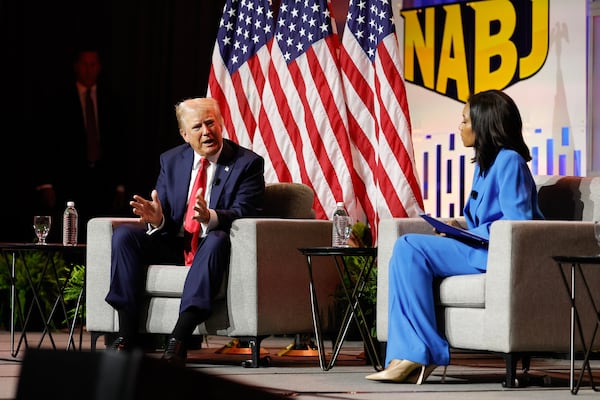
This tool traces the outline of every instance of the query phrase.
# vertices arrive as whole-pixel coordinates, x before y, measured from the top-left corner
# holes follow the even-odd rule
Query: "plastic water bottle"
[[[347,228],[348,222],[348,214],[344,206],[344,202],[337,202],[336,207],[333,213],[332,220],[333,221],[332,228],[332,247],[346,247],[347,243],[344,238],[343,233]]]
[[[77,245],[78,233],[78,213],[75,207],[75,203],[72,201],[68,201],[67,206],[63,214],[63,246],[73,246]]]

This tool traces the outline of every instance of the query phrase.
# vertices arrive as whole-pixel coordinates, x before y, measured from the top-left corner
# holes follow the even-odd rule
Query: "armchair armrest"
[[[111,254],[112,233],[116,226],[126,223],[139,223],[137,218],[123,218],[97,217],[90,220],[87,226],[86,267],[86,327],[88,331],[94,331],[109,332],[116,331],[118,319],[116,313],[112,307],[103,300],[108,292],[110,282],[111,266],[110,262]]]
[[[570,302],[557,266],[551,256],[558,255],[586,255],[598,253],[598,246],[595,241],[592,222],[574,221],[508,221],[502,220],[492,224],[490,232],[490,243],[486,279],[486,309],[485,332],[489,340],[490,346],[489,350],[505,352],[513,351],[568,351],[569,336]],[[600,288],[600,268],[594,268],[584,271],[592,288]],[[596,322],[590,318],[584,318],[584,332],[590,332],[590,324]],[[585,303],[583,286],[581,284],[578,299],[579,304]],[[505,334],[498,334],[507,331],[508,326],[511,330]]]
[[[231,232],[231,258],[227,296],[228,310],[232,324],[229,336],[284,334],[312,332],[313,326],[310,306],[309,283],[306,257],[299,252],[298,247],[329,246],[331,242],[331,221],[309,219],[246,218],[234,221]],[[337,271],[330,257],[319,257],[313,261],[315,285],[323,319],[323,328],[327,329],[328,315],[332,308],[333,295],[339,282]]]

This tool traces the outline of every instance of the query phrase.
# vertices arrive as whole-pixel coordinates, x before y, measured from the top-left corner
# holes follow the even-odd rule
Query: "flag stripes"
[[[312,187],[315,193],[314,209],[318,218],[328,219],[337,201],[344,201],[350,215],[369,224],[374,232],[381,218],[415,216],[424,208],[414,163],[409,112],[390,4],[381,0],[351,0],[342,40],[337,35],[329,0],[281,0],[275,22],[268,0],[228,0],[225,5],[213,56],[213,64],[210,72],[208,94],[218,100],[222,108],[226,136],[255,151],[265,157],[265,178],[267,182],[302,182]]]

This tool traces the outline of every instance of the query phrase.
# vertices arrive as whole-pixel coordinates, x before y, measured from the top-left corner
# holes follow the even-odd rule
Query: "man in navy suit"
[[[58,222],[68,200],[74,201],[79,213],[80,241],[86,243],[85,230],[89,218],[99,216],[130,215],[125,194],[127,183],[124,161],[127,144],[122,128],[124,124],[122,109],[117,98],[110,90],[107,81],[102,78],[102,66],[99,49],[84,47],[77,50],[73,60],[73,81],[52,91],[52,97],[44,108],[44,123],[53,127],[52,132],[43,131],[42,148],[48,148],[49,162],[38,168],[35,184],[39,200],[36,212],[52,215]],[[50,233],[52,241],[60,241],[60,224],[56,223]]]
[[[174,364],[185,365],[187,346],[195,328],[210,316],[213,296],[217,293],[229,264],[230,252],[229,230],[236,218],[255,216],[261,214],[264,198],[264,158],[222,137],[223,122],[218,103],[213,98],[196,98],[177,103],[176,112],[180,134],[186,143],[164,152],[160,158],[160,173],[150,199],[135,195],[130,203],[134,212],[147,227],[131,224],[118,226],[113,233],[111,283],[106,301],[118,310],[120,332],[111,349],[119,351],[128,350],[137,345],[137,329],[140,316],[146,265],[153,262],[184,263],[184,249],[189,251],[191,234],[184,225],[188,199],[192,195],[194,203],[193,219],[200,223],[199,242],[190,264],[182,295],[179,316],[162,358]],[[203,159],[210,161],[206,170],[206,189],[191,193],[195,179]]]

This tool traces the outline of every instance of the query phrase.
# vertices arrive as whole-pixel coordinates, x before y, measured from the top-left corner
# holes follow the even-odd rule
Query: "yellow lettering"
[[[544,63],[547,55],[549,34],[548,30],[549,10],[548,0],[531,0],[532,4],[532,44],[530,54],[520,59],[519,70],[519,78],[526,78],[532,75],[538,71]]]
[[[446,13],[446,18],[444,26],[444,31],[440,54],[438,77],[436,87],[436,91],[440,93],[447,93],[447,79],[454,79],[456,83],[458,100],[467,102],[469,94],[469,87],[466,58],[461,11],[459,4],[444,6]]]
[[[515,45],[509,40],[515,31],[516,23],[516,13],[510,1],[506,0],[496,0],[492,1],[473,2],[468,4],[475,10],[475,71],[474,76],[475,92],[490,89],[501,89],[507,86],[515,74],[517,63],[517,51]],[[500,59],[499,65],[495,71],[491,71],[491,59],[497,55]],[[499,29],[497,33],[492,34],[490,24],[494,21],[498,21]]]
[[[417,14],[419,10],[404,11],[401,14],[405,20],[404,39],[404,53],[405,79],[409,81],[414,81],[415,66],[416,62],[414,55],[416,54],[419,64],[423,81],[423,85],[428,88],[433,89],[434,85],[434,75],[435,67],[434,63],[435,37],[434,38],[435,28],[434,23],[435,19],[434,8],[427,8],[425,11],[425,35],[422,31]]]

